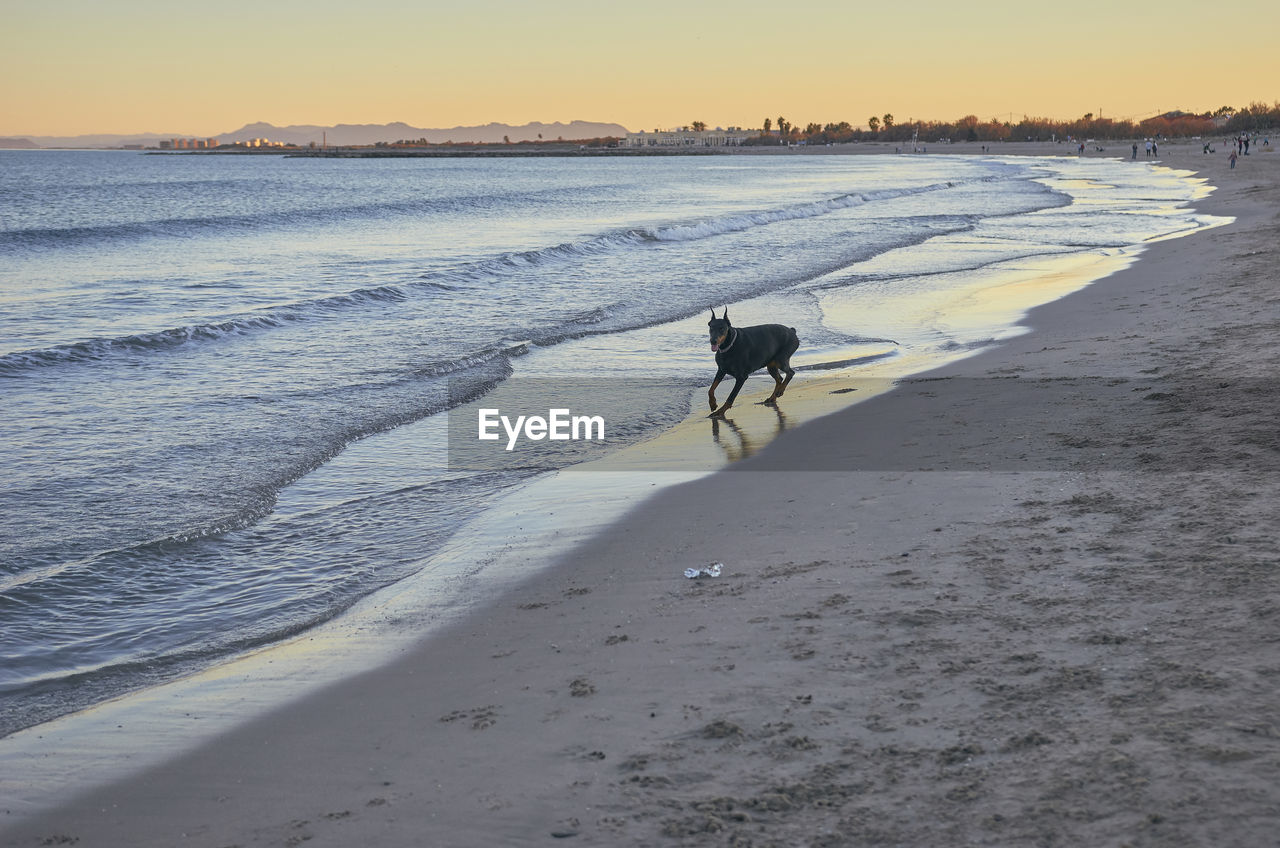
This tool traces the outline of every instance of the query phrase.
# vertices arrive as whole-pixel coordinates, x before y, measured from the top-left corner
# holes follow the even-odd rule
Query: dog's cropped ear
[[[714,312],[714,308],[712,308],[711,311],[711,320],[716,320],[716,316]]]
[[[724,319],[727,323],[729,320],[727,310],[727,306],[726,305],[723,316],[723,321]]]

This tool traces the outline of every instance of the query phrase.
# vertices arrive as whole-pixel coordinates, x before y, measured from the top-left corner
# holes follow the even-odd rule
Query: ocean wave
[[[496,360],[506,360],[527,354],[531,343],[526,341],[519,341],[502,344],[454,358],[429,362],[414,369],[413,375],[434,377],[447,376],[466,370],[490,364]]]
[[[875,201],[892,199],[956,187],[958,183],[952,181],[911,188],[891,189],[846,194],[831,198],[775,209],[709,219],[694,223],[637,231],[644,239],[663,242],[687,241],[747,230],[784,221],[816,217]]]
[[[118,353],[134,353],[168,349],[194,342],[216,340],[281,326],[289,320],[286,316],[266,314],[207,324],[194,325],[110,338],[99,338],[45,348],[12,352],[0,357],[0,376],[13,376],[30,369],[67,363],[102,360]]]
[[[486,282],[491,278],[540,266],[610,253],[616,250],[662,243],[687,242],[740,232],[785,221],[817,217],[872,202],[943,190],[961,185],[961,181],[948,181],[910,188],[888,189],[846,194],[811,202],[745,213],[714,217],[694,222],[617,230],[584,239],[531,250],[510,252],[464,265],[450,271],[425,273],[415,285],[453,288],[439,282],[442,277],[459,286]],[[980,181],[990,181],[992,177],[984,177]]]
[[[278,328],[328,312],[335,312],[351,306],[380,302],[398,302],[408,297],[402,288],[390,285],[358,290],[292,305],[271,308],[219,321],[105,338],[98,338],[37,349],[12,352],[0,357],[0,376],[15,376],[29,369],[79,362],[97,361],[121,354],[135,354],[168,350],[195,343],[216,342]]]
[[[187,238],[211,231],[215,233],[253,232],[268,228],[275,229],[329,223],[342,224],[355,221],[396,216],[415,216],[448,213],[484,212],[498,207],[509,208],[513,205],[534,204],[540,200],[565,194],[564,188],[504,195],[480,194],[450,197],[414,197],[316,207],[265,209],[258,211],[135,220],[116,223],[87,223],[79,225],[55,227],[39,226],[0,230],[0,246],[13,249],[44,250],[95,245],[117,241],[126,243],[151,238]]]
[[[271,307],[217,321],[107,338],[97,338],[32,350],[16,351],[0,356],[0,376],[16,376],[30,369],[72,363],[99,361],[121,354],[133,355],[170,350],[192,344],[219,342],[338,314],[345,310],[374,304],[403,302],[412,298],[474,287],[504,276],[553,263],[563,263],[630,247],[663,242],[684,242],[747,230],[783,221],[815,217],[870,202],[942,190],[959,185],[953,181],[915,187],[844,194],[827,199],[744,214],[717,217],[694,223],[613,231],[576,242],[568,242],[534,250],[505,253],[443,272],[437,271],[411,282],[372,287]],[[569,317],[559,326],[541,334],[533,342],[542,346],[620,328],[609,325],[610,312],[603,306]],[[699,311],[707,304],[690,304],[684,309],[672,310],[640,325],[656,324]],[[464,358],[438,367],[467,368]]]
[[[105,224],[91,224],[63,227],[30,227],[0,232],[0,247],[18,250],[51,250],[72,247],[96,246],[112,242],[133,242],[149,238],[188,238],[199,231],[209,229],[254,231],[269,223],[278,223],[287,218],[318,217],[325,213],[308,216],[302,213],[280,213],[272,215],[262,213],[249,215],[199,216]]]

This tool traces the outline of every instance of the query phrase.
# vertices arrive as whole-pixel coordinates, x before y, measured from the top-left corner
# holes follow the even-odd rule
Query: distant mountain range
[[[333,126],[296,125],[281,127],[262,122],[249,124],[237,130],[215,136],[224,144],[259,138],[305,146],[312,142],[339,146],[372,144],[424,138],[433,143],[456,142],[501,142],[508,137],[512,142],[562,139],[570,140],[624,135],[629,131],[620,124],[576,121],[548,123],[534,122],[519,126],[498,123],[476,126],[445,128],[416,128],[402,122],[383,124],[341,124]],[[187,133],[145,133],[141,134],[101,134],[66,137],[46,136],[31,136],[20,138],[0,138],[0,147],[15,148],[45,147],[114,148],[129,145],[155,146],[160,140],[197,137]]]

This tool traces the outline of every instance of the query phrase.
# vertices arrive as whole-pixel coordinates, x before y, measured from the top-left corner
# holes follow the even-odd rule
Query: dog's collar
[[[718,352],[726,352],[732,347],[738,337],[738,332],[737,328],[730,327],[733,334],[729,344],[720,348]]]

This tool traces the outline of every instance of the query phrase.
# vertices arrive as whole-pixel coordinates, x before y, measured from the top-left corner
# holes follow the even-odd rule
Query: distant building
[[[735,127],[725,129],[703,130],[697,131],[686,128],[674,130],[656,130],[649,132],[628,133],[619,144],[626,148],[670,148],[725,147],[740,146],[748,139],[755,137],[759,133]]]
[[[219,147],[219,140],[215,138],[204,139],[190,138],[174,138],[166,140],[158,140],[157,147],[162,150],[184,150],[207,149]]]
[[[228,142],[226,146],[232,147],[256,149],[263,148],[288,148],[297,146],[289,143],[273,141],[263,137],[259,137],[232,142]],[[209,139],[207,143],[209,147],[218,147],[223,146],[219,139]]]

